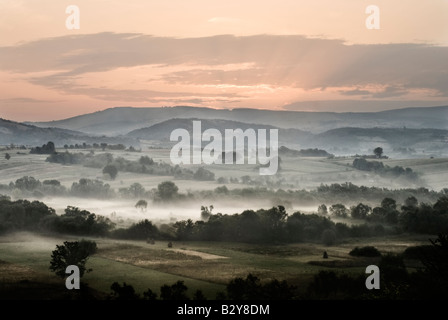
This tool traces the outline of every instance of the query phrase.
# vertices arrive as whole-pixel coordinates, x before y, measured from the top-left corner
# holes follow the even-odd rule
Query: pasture
[[[168,248],[166,241],[158,241],[154,244],[149,244],[143,241],[132,241],[92,238],[98,245],[98,252],[89,258],[86,266],[94,270],[83,277],[83,282],[100,293],[99,297],[105,298],[111,291],[110,287],[113,282],[124,283],[133,286],[137,293],[141,294],[149,288],[159,294],[160,287],[165,284],[172,284],[179,280],[185,281],[190,297],[199,288],[209,300],[215,299],[217,293],[225,291],[225,286],[231,279],[238,277],[245,278],[250,272],[264,281],[274,280],[287,280],[289,284],[297,286],[302,294],[306,296],[306,289],[315,274],[321,270],[331,270],[356,275],[363,274],[367,265],[378,263],[378,258],[365,258],[349,256],[349,252],[355,247],[374,246],[382,253],[401,253],[409,246],[427,244],[427,236],[408,236],[354,239],[332,246],[326,246],[316,243],[300,243],[285,245],[262,245],[235,243],[205,242],[174,242],[172,248]],[[64,241],[78,239],[73,237],[60,237],[36,235],[23,233],[0,237],[1,279],[3,288],[8,288],[7,284],[21,283],[35,281],[51,284],[55,287],[65,288],[64,280],[56,277],[48,268],[52,250]],[[323,250],[328,252],[328,259],[322,259]],[[414,265],[410,264],[408,268],[412,269]]]

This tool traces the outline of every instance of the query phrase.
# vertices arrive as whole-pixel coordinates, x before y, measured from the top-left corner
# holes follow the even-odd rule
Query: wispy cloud
[[[0,102],[4,103],[8,103],[12,104],[16,103],[20,104],[25,103],[50,103],[63,102],[63,100],[47,100],[30,98],[20,97],[18,98],[0,99]]]
[[[263,85],[272,89],[274,95],[276,88],[305,91],[320,89],[323,96],[328,90],[342,98],[348,96],[375,99],[402,97],[420,91],[432,92],[433,96],[448,97],[448,48],[419,44],[347,45],[341,40],[310,38],[298,35],[273,35],[239,36],[226,35],[194,38],[159,37],[134,33],[103,33],[49,38],[7,47],[0,47],[0,70],[21,75],[30,83],[74,95],[84,95],[97,99],[111,101],[182,101],[200,103],[211,99],[238,102],[250,98],[247,88]],[[148,73],[145,79],[154,79],[145,83],[139,83],[139,90],[126,81],[132,74],[123,70],[124,78],[116,77],[114,86],[105,81],[90,80],[96,74],[103,74],[106,81],[109,72],[153,65],[157,70],[157,76]],[[211,23],[225,18],[215,17]],[[381,89],[372,90],[375,86]]]

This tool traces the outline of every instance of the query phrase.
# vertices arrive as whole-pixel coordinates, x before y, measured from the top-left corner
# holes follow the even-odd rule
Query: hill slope
[[[269,130],[274,129],[278,129],[279,137],[279,144],[296,145],[303,143],[314,135],[310,133],[296,129],[283,129],[268,125],[264,125],[225,120],[202,120],[192,118],[194,119],[173,119],[162,122],[149,127],[135,130],[125,135],[140,140],[153,140],[165,142],[169,142],[171,132],[176,129],[186,129],[191,135],[193,131],[193,121],[201,120],[201,131],[203,132],[208,129],[218,129],[220,132],[224,140],[226,129],[240,129],[244,131],[248,129],[254,129],[257,135],[259,129],[266,129],[267,136],[269,139]]]
[[[374,127],[400,128],[405,127],[418,129],[425,128],[448,129],[448,106],[436,107],[408,108],[389,111],[366,113],[342,113],[320,112],[281,111],[250,109],[243,109],[225,110],[195,107],[178,106],[173,107],[136,108],[130,107],[118,107],[57,121],[30,123],[40,127],[55,127],[79,131],[92,134],[118,135],[127,133],[134,130],[151,126],[157,123],[176,118],[217,119],[264,125],[270,125],[281,128],[292,128],[315,133],[321,133],[332,129],[346,127],[359,127],[363,128]]]
[[[106,137],[90,136],[80,132],[71,130],[52,127],[44,128],[22,123],[6,120],[0,118],[0,145],[8,145],[12,144],[30,146],[40,146],[50,141],[54,142],[58,146],[63,146],[64,144],[89,143],[95,142],[99,143],[103,142],[116,144],[121,143],[130,144],[134,144],[135,140],[124,137],[112,138],[114,137]]]

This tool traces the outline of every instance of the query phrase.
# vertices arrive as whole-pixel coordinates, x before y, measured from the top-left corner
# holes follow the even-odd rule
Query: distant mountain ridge
[[[448,106],[412,108],[408,108],[377,112],[348,113],[286,111],[280,111],[256,109],[215,109],[200,107],[177,106],[175,107],[150,107],[146,108],[124,107],[117,107],[56,121],[28,123],[40,127],[54,127],[84,132],[90,134],[109,135],[113,136],[126,134],[134,130],[145,128],[164,121],[177,118],[189,119],[193,118],[214,120],[218,119],[263,125],[270,125],[285,129],[289,128],[316,133],[321,133],[333,129],[345,127],[351,127],[370,128],[374,127],[397,128],[404,127],[418,129],[424,128],[443,129],[448,129]]]
[[[177,119],[171,119],[146,128],[138,129],[130,132],[126,136],[140,140],[150,140],[163,142],[166,146],[170,144],[170,135],[172,131],[178,128],[187,130],[191,135],[193,131],[193,121],[200,120],[202,132],[210,128],[214,128],[220,131],[224,138],[225,129],[238,129],[245,130],[251,128],[255,130],[262,129],[278,129],[279,146],[286,146],[292,148],[319,148],[329,150],[340,148],[350,150],[355,153],[361,150],[373,150],[376,146],[381,145],[390,149],[397,149],[402,147],[413,148],[432,147],[436,149],[445,149],[448,153],[448,130],[438,129],[419,129],[397,128],[368,128],[348,127],[333,129],[317,134],[295,129],[286,129],[270,126],[233,121],[221,120]]]
[[[217,129],[223,134],[226,129],[279,129],[279,145],[294,149],[318,148],[334,154],[354,154],[364,152],[370,153],[375,147],[382,146],[386,153],[396,149],[414,149],[422,155],[426,152],[448,155],[448,106],[445,107],[411,108],[369,113],[346,113],[275,111],[251,109],[219,110],[207,108],[183,107],[141,108],[119,107],[62,120],[38,123],[21,123],[0,119],[0,144],[7,145],[12,143],[33,146],[39,146],[52,140],[58,147],[67,144],[97,143],[122,144],[129,146],[150,146],[154,140],[154,146],[168,147],[171,132],[178,128],[184,128],[191,132],[193,120],[201,120],[202,131],[211,128]]]

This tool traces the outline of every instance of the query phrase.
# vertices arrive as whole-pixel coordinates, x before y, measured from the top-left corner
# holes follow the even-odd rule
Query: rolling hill
[[[201,120],[202,131],[212,128],[218,129],[224,138],[225,129],[240,129],[245,130],[249,128],[256,129],[278,129],[279,139],[279,146],[285,146],[294,149],[320,148],[336,154],[356,154],[364,153],[371,154],[373,149],[381,145],[388,154],[402,152],[399,150],[407,149],[422,153],[425,151],[448,155],[448,130],[436,129],[381,128],[369,128],[347,127],[329,130],[322,133],[316,134],[296,129],[286,129],[270,126],[223,120]],[[186,129],[191,135],[193,131],[193,121],[198,119],[171,119],[149,127],[131,131],[125,136],[142,141],[159,141],[166,147],[177,142],[170,142],[170,135],[172,131],[178,128]]]
[[[9,145],[11,144],[29,146],[40,146],[50,141],[54,142],[56,146],[63,146],[64,144],[89,143],[99,143],[103,142],[115,144],[121,143],[128,144],[134,144],[134,140],[124,137],[111,137],[87,135],[87,134],[77,131],[52,127],[43,128],[32,125],[6,120],[0,118],[0,145]]]
[[[146,128],[134,130],[127,134],[126,136],[141,140],[153,140],[170,143],[170,135],[172,131],[179,128],[187,130],[191,135],[193,131],[193,121],[200,120],[202,132],[208,129],[216,129],[220,131],[223,138],[224,138],[226,129],[240,129],[244,131],[248,129],[253,129],[257,132],[258,129],[266,129],[269,138],[269,130],[274,129],[279,129],[279,144],[298,145],[305,142],[313,136],[311,133],[296,129],[284,129],[268,125],[264,125],[225,120],[208,120],[196,119],[192,119],[173,119],[162,122]]]
[[[391,111],[354,113],[310,112],[262,110],[258,109],[215,109],[198,107],[179,106],[173,107],[136,108],[130,107],[118,107],[57,121],[28,123],[40,127],[55,127],[79,131],[90,134],[115,136],[126,134],[134,130],[148,127],[167,120],[179,118],[189,119],[193,118],[213,120],[218,119],[263,125],[269,125],[284,129],[289,128],[312,132],[318,134],[332,129],[348,127],[370,128],[374,127],[393,128],[401,128],[405,127],[416,129],[428,128],[441,129],[448,129],[448,106],[395,109]]]

